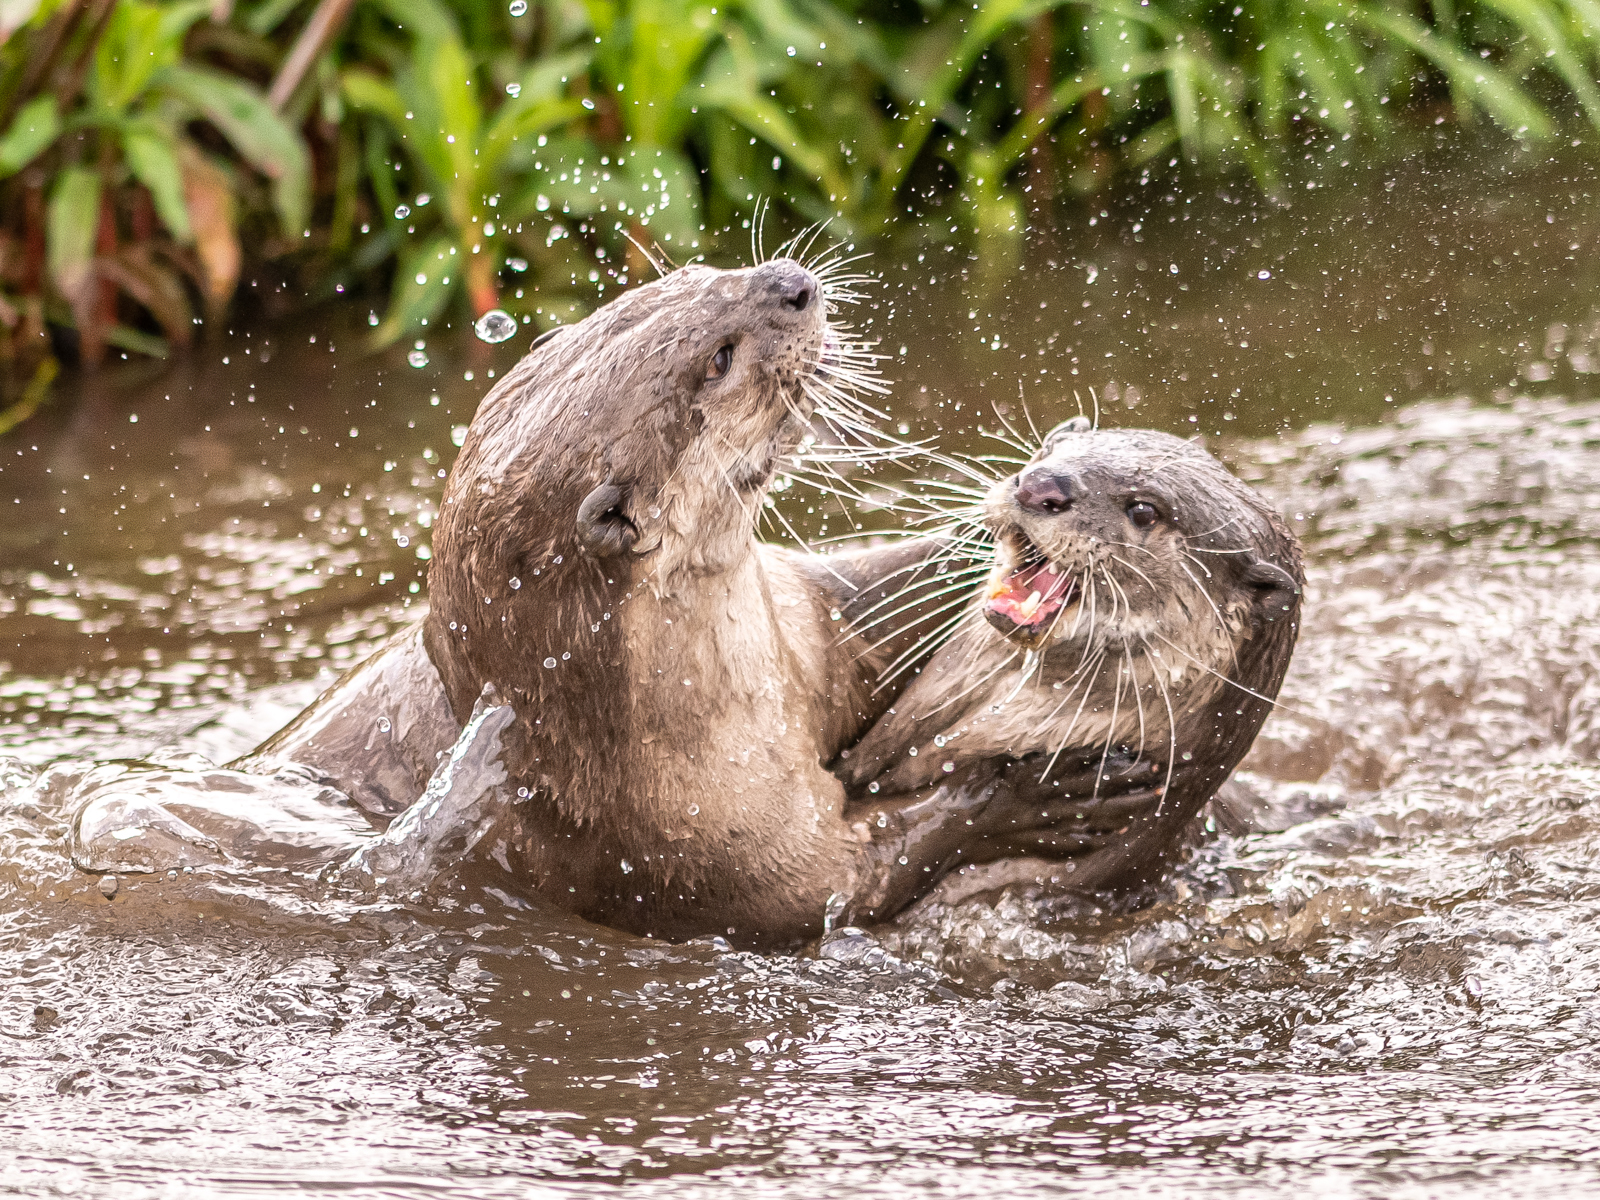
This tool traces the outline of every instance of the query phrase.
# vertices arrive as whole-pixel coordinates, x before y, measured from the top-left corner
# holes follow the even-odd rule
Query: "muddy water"
[[[1600,403],[1592,402],[1600,191],[1572,164],[1497,162],[1475,174],[1418,166],[1333,178],[1283,212],[1225,195],[1138,196],[1037,252],[996,293],[936,241],[889,260],[872,321],[897,361],[893,419],[971,450],[1021,387],[1037,419],[1055,419],[1092,385],[1109,421],[1197,429],[1283,505],[1312,550],[1308,621],[1284,698],[1209,837],[1151,907],[1121,914],[1024,895],[924,904],[893,925],[794,957],[641,942],[486,893],[445,908],[349,903],[283,872],[126,877],[112,897],[64,861],[59,817],[25,786],[30,769],[53,758],[187,752],[222,760],[252,744],[420,607],[429,530],[458,427],[525,338],[495,349],[430,338],[426,368],[354,352],[362,325],[230,334],[203,361],[143,376],[108,372],[0,447],[0,753],[13,758],[0,799],[0,1188],[23,1194],[183,1195],[294,1189],[355,1195],[720,1194],[732,1184],[753,1195],[1059,1194],[1427,1196],[1600,1193],[1600,619]],[[814,534],[877,520],[794,488],[781,497],[789,517]]]

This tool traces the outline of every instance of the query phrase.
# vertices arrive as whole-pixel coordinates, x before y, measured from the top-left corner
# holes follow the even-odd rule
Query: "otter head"
[[[753,553],[755,523],[777,463],[797,447],[812,418],[812,394],[843,342],[831,337],[819,277],[792,260],[777,259],[749,269],[724,271],[693,264],[620,296],[581,321],[545,337],[496,385],[479,408],[451,473],[434,527],[426,637],[459,713],[467,712],[485,682],[493,682],[537,719],[536,708],[558,694],[592,694],[599,705],[613,692],[597,673],[619,662],[617,607],[644,589],[664,597],[687,596],[705,576],[730,570]]]
[[[746,270],[724,271],[693,264],[623,295],[582,321],[540,341],[484,401],[452,473],[434,553],[447,552],[464,532],[504,548],[506,576],[524,579],[558,560],[604,560],[611,575],[640,563],[658,589],[670,590],[683,574],[723,569],[748,549],[761,497],[779,459],[797,446],[813,408],[803,382],[821,363],[827,328],[825,301],[817,277],[793,260],[777,259]]]
[[[983,600],[984,617],[1012,641],[1041,653],[1066,644],[1081,652],[1172,649],[1208,665],[1248,636],[1253,616],[1270,616],[1271,600],[1298,597],[1298,555],[1291,536],[1263,499],[1193,443],[1150,430],[1095,430],[1080,416],[1053,429],[1021,472],[994,485],[985,500],[985,522],[996,538],[996,559]]]

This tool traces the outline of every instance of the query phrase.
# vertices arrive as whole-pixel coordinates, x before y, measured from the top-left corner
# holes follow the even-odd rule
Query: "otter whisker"
[[[1039,779],[1040,784],[1046,782],[1057,760],[1066,747],[1087,703],[1105,657],[1105,652],[1101,651],[1091,660],[1082,665],[1072,678],[1083,677],[1083,695],[1057,746]],[[1069,701],[1078,687],[1074,686],[1046,720],[1046,726]]]
[[[991,670],[965,689],[925,712],[916,714],[913,719],[919,721],[928,719],[968,695],[1006,669],[1016,660],[1019,652],[1014,649]],[[998,702],[1001,706],[1011,698],[1010,696]],[[1016,695],[1014,689],[1012,696]]]
[[[1022,406],[1022,410],[1032,436],[1032,443],[1035,447],[1042,445],[1044,439],[1033,420],[1024,395],[1022,381],[1019,379],[1019,402]]]
[[[875,620],[863,624],[858,620],[852,622],[850,632],[840,640],[845,641],[864,634],[882,623],[933,599],[958,591],[961,595],[934,610],[925,617],[919,619],[916,624],[946,610],[954,604],[967,602],[973,584],[969,580],[958,578],[954,582],[930,592],[920,593],[899,607],[883,614]],[[869,616],[885,603],[902,599],[902,595],[894,595],[867,610],[862,616]],[[890,636],[896,636],[902,629]]]
[[[1177,723],[1171,700],[1170,690],[1163,677],[1165,664],[1152,665],[1152,677],[1162,696],[1168,716],[1169,741],[1168,766],[1155,814],[1160,815],[1169,791],[1177,757],[1176,742]],[[1147,638],[1140,638],[1145,643],[1148,660],[1152,652]]]
[[[1209,529],[1190,535],[1190,540],[1209,537],[1241,521],[1241,515],[1236,514],[1225,521]]]
[[[874,694],[890,683],[900,674],[916,662],[921,650],[932,641],[952,633],[960,624],[976,615],[974,610],[968,610],[947,621],[923,637],[914,645],[906,650],[880,672],[878,685],[874,689]]]
[[[1104,776],[1105,768],[1115,734],[1123,682],[1123,670],[1126,666],[1127,653],[1124,649],[1122,668],[1117,671],[1111,716],[1107,728],[1107,734],[1091,794],[1091,799],[1097,799],[1100,785]]]
[[[1215,676],[1223,682],[1253,697],[1261,700],[1272,706],[1314,722],[1323,723],[1323,718],[1288,705],[1282,701],[1253,690],[1223,674],[1160,634],[1155,634],[1157,638],[1201,669]]]
[[[1220,609],[1210,594],[1182,561],[1178,560],[1176,564],[1189,580],[1204,599],[1215,617],[1219,632],[1226,636],[1229,631]],[[1238,648],[1234,647],[1232,651],[1232,656],[1236,662]],[[1233,647],[1233,639],[1228,638],[1229,646]]]

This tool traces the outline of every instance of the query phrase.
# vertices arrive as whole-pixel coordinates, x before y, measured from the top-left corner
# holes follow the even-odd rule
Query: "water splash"
[[[517,320],[503,310],[495,309],[482,315],[474,325],[474,332],[479,339],[490,344],[497,344],[505,341],[514,336],[517,330]]]

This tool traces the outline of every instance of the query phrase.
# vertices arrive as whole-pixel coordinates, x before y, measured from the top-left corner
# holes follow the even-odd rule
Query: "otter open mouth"
[[[1075,577],[1058,570],[1050,562],[1036,560],[1037,550],[1025,558],[1035,559],[996,577],[990,584],[983,612],[987,620],[1007,637],[1030,644],[1038,641],[1048,632],[1059,613],[1078,598],[1078,585]]]

